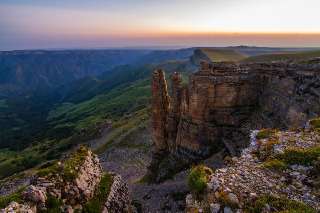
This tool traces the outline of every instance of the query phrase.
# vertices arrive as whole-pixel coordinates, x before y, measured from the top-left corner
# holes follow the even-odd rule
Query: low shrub
[[[315,129],[319,129],[320,127],[320,118],[316,118],[311,120],[310,121],[310,125]]]
[[[113,176],[107,173],[106,174],[105,173],[101,179],[101,180],[97,189],[96,189],[94,197],[84,205],[83,210],[84,213],[99,213],[103,211],[104,205],[109,194],[111,186],[113,182]]]
[[[287,164],[282,161],[278,159],[270,159],[263,163],[263,167],[270,169],[273,169],[278,171],[282,171],[286,169],[287,168]]]
[[[296,148],[294,148],[286,149],[283,154],[278,155],[277,158],[278,159],[282,160],[284,162],[289,165],[297,164],[301,165],[305,165],[307,166],[311,165],[313,161],[317,160],[318,157],[320,157],[320,146],[316,147],[314,147],[306,149]]]
[[[264,161],[265,160],[266,160],[272,155],[273,151],[273,146],[280,143],[279,142],[278,140],[277,140],[271,139],[264,143],[260,143],[259,146],[259,148],[256,154],[259,159]]]
[[[58,161],[51,161],[53,162],[48,162],[41,166],[37,171],[37,175],[41,177],[48,176],[55,174],[59,171],[59,168]]]
[[[23,201],[22,194],[23,190],[24,192],[25,187],[23,187],[21,188],[15,192],[11,194],[4,196],[0,196],[0,209],[5,208],[10,202],[14,201],[20,203]]]
[[[232,209],[236,209],[238,206],[238,204],[233,202],[231,199],[230,201],[230,199],[227,192],[223,191],[218,192],[219,196],[218,197],[219,202],[225,206],[231,207]]]
[[[192,168],[188,177],[188,183],[190,190],[196,194],[198,194],[202,192],[206,189],[207,182],[209,181],[209,176],[213,173],[212,169],[209,168],[202,165],[198,165],[198,166]]]
[[[312,208],[303,203],[285,198],[281,197],[279,198],[268,195],[267,195],[259,197],[255,202],[246,203],[245,208],[247,213],[259,213],[264,211],[262,210],[266,207],[267,203],[273,211],[274,212],[283,212],[298,213],[302,212],[307,213],[316,213],[316,211]]]
[[[47,194],[46,206],[47,208],[46,212],[49,213],[60,213],[61,211],[61,207],[63,204],[62,200],[59,199],[53,196]]]
[[[259,139],[264,139],[269,138],[274,135],[277,131],[278,130],[272,129],[263,129],[259,131],[256,136],[256,139],[261,140]]]

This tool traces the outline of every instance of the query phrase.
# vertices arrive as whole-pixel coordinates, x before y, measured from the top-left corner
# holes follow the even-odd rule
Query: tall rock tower
[[[165,78],[165,74],[163,70],[156,70],[153,72],[152,87],[152,122],[153,140],[155,144],[155,152],[163,151],[167,150],[168,146],[167,141],[168,137],[167,126],[167,121],[168,117],[167,116],[169,111],[170,103],[167,85]]]

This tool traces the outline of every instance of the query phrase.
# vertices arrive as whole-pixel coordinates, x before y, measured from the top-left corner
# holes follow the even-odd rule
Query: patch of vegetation
[[[310,125],[313,127],[311,128],[318,129],[320,128],[320,118],[316,118],[311,120],[310,121]]]
[[[263,212],[263,210],[267,204],[269,205],[272,210],[273,208],[273,212],[283,212],[298,213],[302,212],[307,213],[316,213],[316,210],[303,203],[285,198],[281,197],[279,198],[268,195],[267,195],[259,197],[255,202],[246,203],[245,208],[245,212],[250,213],[258,213]]]
[[[274,136],[274,134],[278,131],[274,129],[263,129],[261,130],[260,130],[256,136],[256,140],[257,139],[259,140],[269,138],[273,136]]]
[[[37,175],[41,177],[50,176],[56,174],[59,170],[59,165],[58,161],[52,161],[54,162],[49,162],[41,166],[37,171]]]
[[[133,144],[130,144],[126,138],[140,128],[144,128],[146,125],[150,117],[149,113],[149,109],[145,108],[142,109],[133,113],[129,116],[124,117],[120,119],[112,125],[113,130],[109,133],[108,137],[103,145],[102,145],[93,151],[98,154],[102,153],[106,150],[111,146],[113,145],[115,141],[121,142],[117,145],[122,146],[133,147],[137,147]]]
[[[23,201],[22,194],[22,193],[25,189],[25,187],[23,187],[21,188],[15,192],[9,195],[4,196],[0,196],[0,209],[5,208],[10,202],[14,201],[20,203]]]
[[[3,178],[7,177],[14,174],[32,167],[41,163],[41,156],[33,155],[33,153],[25,153],[25,152],[21,154],[23,155],[15,155],[11,156],[6,159],[2,161],[0,161],[0,179]]]
[[[256,153],[257,157],[261,160],[264,161],[266,160],[272,155],[273,151],[273,146],[280,143],[278,142],[280,141],[273,139],[269,139],[269,140],[263,143],[262,143],[258,141],[259,147],[258,151]]]
[[[104,203],[105,203],[110,191],[111,186],[113,182],[113,178],[111,174],[105,173],[102,178],[97,189],[93,198],[84,205],[83,210],[84,213],[101,213],[104,207]]]
[[[317,160],[313,161],[313,165],[312,163],[313,168],[311,172],[311,176],[313,180],[313,186],[316,190],[317,189],[316,193],[319,198],[320,196],[320,157],[318,157]]]
[[[49,213],[60,213],[61,211],[61,207],[63,204],[62,200],[59,199],[53,196],[47,194],[46,206],[47,208],[46,212]]]
[[[192,168],[188,176],[188,185],[191,191],[195,193],[196,194],[198,194],[202,192],[206,189],[207,184],[209,180],[210,175],[213,173],[212,169],[209,168],[204,166],[205,165],[199,165]]]
[[[77,168],[83,163],[85,159],[88,155],[88,149],[84,146],[80,146],[80,147],[76,152],[72,153],[70,157],[65,161],[64,162],[62,174],[65,179],[70,181],[75,179],[77,177],[78,173],[76,168]]]
[[[223,204],[223,206],[227,206],[232,208],[235,209],[238,207],[238,204],[233,202],[232,199],[231,201],[228,195],[229,194],[224,191],[220,191],[219,193],[218,191],[218,198],[219,202]]]
[[[269,160],[268,160],[263,163],[263,167],[270,169],[276,170],[278,171],[282,171],[286,169],[287,168],[287,164],[282,161],[278,159],[271,159]]]
[[[280,154],[275,157],[280,160],[289,165],[291,165],[296,164],[309,166],[310,165],[316,160],[320,157],[320,146],[316,146],[318,147],[307,148],[309,149],[294,148],[290,148],[285,150],[283,154]]]

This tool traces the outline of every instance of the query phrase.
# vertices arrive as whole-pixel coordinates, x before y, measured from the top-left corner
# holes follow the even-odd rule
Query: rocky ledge
[[[186,199],[187,207],[187,212],[258,212],[320,212],[320,118],[309,121],[305,128],[299,130],[285,131],[279,131],[272,129],[265,129],[258,131],[252,131],[251,136],[251,143],[249,147],[243,151],[240,157],[234,157],[229,160],[229,164],[226,168],[217,169],[209,178],[206,188],[203,193],[193,193],[188,195]]]
[[[0,207],[7,205],[4,209],[0,210],[0,212],[26,212],[30,213],[37,212],[124,212],[130,212],[130,204],[128,188],[126,184],[119,175],[103,172],[99,161],[98,157],[85,147],[81,146],[76,152],[72,153],[69,157],[62,160],[46,164],[40,168],[28,187],[24,187],[13,193],[0,198]]]

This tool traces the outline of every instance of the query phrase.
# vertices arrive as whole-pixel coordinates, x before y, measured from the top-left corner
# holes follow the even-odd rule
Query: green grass
[[[47,208],[46,212],[49,213],[59,213],[61,212],[61,208],[60,208],[63,204],[62,200],[61,200],[57,198],[47,194],[46,206]]]
[[[206,189],[207,183],[209,180],[209,176],[213,173],[212,169],[209,168],[202,165],[198,165],[198,166],[191,168],[191,170],[188,176],[188,185],[191,191],[195,193],[196,194],[198,194],[202,192]]]
[[[146,108],[149,104],[151,95],[150,80],[146,79],[137,81],[130,84],[119,86],[104,94],[96,96],[89,100],[76,104],[66,103],[59,106],[51,111],[47,119],[50,125],[47,130],[47,134],[49,138],[45,138],[38,141],[36,137],[33,144],[23,150],[17,151],[10,151],[7,149],[0,149],[0,179],[7,177],[16,173],[36,166],[46,161],[59,158],[65,151],[69,150],[74,146],[98,136],[99,125],[107,120],[111,120],[114,124],[114,128],[107,142],[112,141],[122,136],[137,127],[149,118]]]
[[[88,148],[84,146],[80,146],[75,152],[71,153],[69,157],[64,161],[62,163],[63,166],[59,166],[59,162],[57,161],[49,162],[45,164],[37,170],[37,175],[42,176],[48,176],[56,174],[60,174],[66,181],[71,181],[75,179],[77,177],[78,173],[77,169],[81,166],[85,159],[88,155]]]
[[[310,125],[313,127],[311,128],[318,129],[320,128],[320,118],[316,118],[311,120],[310,121]]]
[[[282,171],[286,169],[287,168],[287,164],[284,162],[278,159],[271,159],[269,160],[268,160],[264,162],[263,163],[263,167],[274,170],[278,171]]]
[[[77,177],[78,173],[77,169],[85,160],[85,159],[88,155],[88,149],[84,146],[80,146],[80,148],[75,152],[71,154],[69,158],[65,161],[63,163],[63,176],[65,179],[66,180],[72,181],[73,180]]]
[[[226,49],[220,48],[222,49],[216,48],[201,48],[201,51],[213,62],[234,61],[233,62],[239,61],[242,60],[247,57],[246,56],[234,50],[230,49]]]
[[[93,198],[84,205],[83,210],[84,213],[101,213],[104,207],[104,203],[105,203],[107,199],[113,182],[113,178],[110,174],[106,173],[105,173],[101,180]]]
[[[116,122],[112,125],[113,129],[109,134],[104,144],[98,147],[94,150],[96,154],[101,154],[111,146],[114,145],[114,142],[118,141],[120,146],[125,141],[126,137],[127,136],[134,132],[134,131],[144,127],[148,121],[150,117],[148,109],[144,108],[144,109],[138,111],[134,113],[129,117],[125,117]],[[130,146],[129,144],[126,145]]]
[[[241,61],[246,63],[257,62],[269,62],[273,61],[290,60],[296,60],[300,61],[301,60],[305,60],[317,57],[320,57],[320,51],[318,50],[314,51],[303,51],[299,52],[279,53],[269,54],[254,56],[250,57],[243,60]]]
[[[276,158],[283,161],[285,163],[289,165],[291,165],[296,164],[309,166],[310,165],[316,160],[320,157],[320,146],[316,147],[314,147],[306,149],[294,148],[286,149],[283,154],[279,154]]]
[[[261,130],[260,130],[256,136],[256,139],[261,140],[259,139],[264,139],[272,137],[277,131],[278,130],[270,129],[263,129]]]
[[[150,80],[142,80],[130,85],[126,85],[118,87],[105,94],[96,96],[90,100],[82,102],[78,104],[72,104],[68,103],[61,106],[50,112],[48,119],[55,127],[59,127],[62,123],[63,125],[67,124],[73,127],[78,130],[99,124],[107,119],[114,120],[121,118],[124,114],[136,111],[138,109],[144,108],[149,102],[151,94],[150,89]]]
[[[245,206],[245,212],[250,213],[260,213],[265,207],[267,203],[274,211],[272,212],[279,212],[302,213],[316,213],[316,211],[312,208],[303,203],[285,198],[281,197],[282,198],[277,198],[269,195],[265,195],[258,198],[255,202],[247,203]]]
[[[21,188],[15,192],[9,195],[3,196],[0,197],[0,209],[5,208],[10,202],[14,201],[20,203],[23,201],[22,194],[23,190],[24,192],[25,187],[23,187]]]

